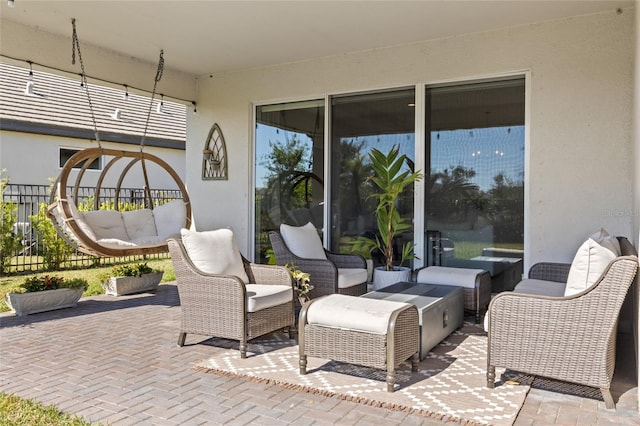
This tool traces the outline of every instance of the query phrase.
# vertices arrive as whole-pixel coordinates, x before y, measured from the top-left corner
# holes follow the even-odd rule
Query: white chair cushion
[[[242,258],[232,231],[228,229],[223,229],[201,232],[192,231],[185,229],[181,229],[180,234],[187,253],[194,266],[203,272],[212,274],[237,276],[246,284],[249,280],[243,265]]]
[[[255,312],[285,303],[293,303],[293,290],[290,286],[282,285],[249,284],[248,284],[246,285],[247,299],[247,312]]]
[[[112,238],[108,238],[104,239],[95,240],[97,241],[95,242],[104,247],[116,249],[125,249],[139,247],[139,245],[135,243],[128,241]]]
[[[179,234],[181,229],[186,225],[186,205],[183,200],[175,200],[154,208],[153,213],[157,235],[163,239],[167,239]]]
[[[290,251],[298,257],[310,259],[327,259],[322,243],[315,227],[310,221],[302,227],[297,227],[284,224],[280,224],[280,232],[285,243]]]
[[[153,213],[150,209],[139,209],[141,210],[126,211],[122,212],[122,217],[127,234],[130,240],[132,241],[139,238],[157,236]]]
[[[126,232],[121,213],[119,211],[111,210],[97,210],[82,213],[84,219],[94,233],[96,240],[109,239],[117,239],[125,241],[130,240]]]
[[[156,246],[166,244],[166,240],[161,238],[157,236],[148,236],[146,237],[135,238],[130,241],[130,242],[138,246]],[[179,234],[177,237],[180,238]]]
[[[355,285],[361,284],[367,281],[368,274],[366,269],[354,268],[338,268],[338,288],[347,288],[351,287]]]
[[[359,331],[383,335],[387,334],[390,316],[392,312],[409,304],[401,302],[364,298],[337,294],[333,294],[314,301],[307,311],[307,322],[312,324],[341,329]]]
[[[565,289],[566,285],[563,283],[537,279],[528,278],[523,280],[517,284],[513,291],[515,293],[520,293],[558,297],[564,296]]]
[[[78,226],[81,230],[87,237],[93,241],[97,239],[94,232],[84,218],[83,213],[79,212],[74,202],[69,202],[68,204],[72,214],[73,218]],[[58,209],[60,209],[63,207],[59,204]]]
[[[485,272],[483,269],[470,269],[450,267],[431,266],[419,270],[415,280],[419,283],[424,283],[440,285],[458,286],[468,288],[475,288],[477,277]]]
[[[596,282],[610,262],[618,256],[612,250],[601,245],[592,238],[590,238],[581,245],[576,254],[571,265],[565,290],[564,295],[569,296],[584,291]]]

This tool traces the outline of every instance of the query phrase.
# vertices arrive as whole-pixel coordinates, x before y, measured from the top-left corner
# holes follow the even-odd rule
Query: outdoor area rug
[[[486,388],[486,355],[487,338],[481,327],[471,323],[465,323],[463,327],[455,332],[433,349],[419,365],[419,371],[412,374],[409,363],[405,363],[396,369],[396,391],[392,393],[386,392],[386,375],[385,371],[355,365],[308,357],[307,375],[299,375],[298,346],[294,340],[289,340],[284,333],[276,333],[250,341],[248,347],[249,351],[246,359],[239,358],[238,343],[225,339],[212,338],[202,343],[223,348],[210,358],[196,364],[195,369],[227,376],[240,377],[254,381],[279,385],[292,389],[336,397],[347,400],[464,424],[512,425],[530,388],[522,384],[496,383],[496,389]]]

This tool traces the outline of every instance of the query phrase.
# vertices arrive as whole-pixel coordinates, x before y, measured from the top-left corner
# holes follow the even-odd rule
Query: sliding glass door
[[[256,106],[255,156],[255,260],[267,263],[270,248],[267,231],[279,229],[281,223],[301,226],[311,221],[328,243],[326,248],[336,252],[351,253],[350,241],[359,236],[375,237],[377,233],[375,188],[369,178],[374,175],[368,155],[373,147],[387,153],[395,145],[408,159],[404,169],[421,171],[425,178],[417,185],[423,197],[414,198],[414,188],[401,195],[398,205],[401,215],[419,226],[401,235],[395,243],[398,248],[408,241],[415,243],[423,254],[417,264],[488,268],[478,263],[483,257],[498,257],[502,263],[523,259],[524,235],[525,77],[514,77],[469,83],[415,87],[345,95],[334,95],[322,100]],[[416,123],[424,127],[424,145],[416,146]],[[418,100],[422,103],[416,115],[416,89],[423,91]],[[324,176],[328,176],[329,186],[324,189]],[[374,254],[374,261],[379,262],[379,255]],[[330,121],[325,124],[325,112]],[[422,204],[414,208],[416,200]]]
[[[270,254],[269,231],[278,230],[281,223],[299,226],[312,222],[320,231],[324,228],[323,219],[324,122],[324,100],[317,100],[260,106],[256,107],[255,159],[255,258],[257,262],[268,263]]]
[[[330,215],[331,219],[330,238],[332,251],[350,252],[349,242],[358,236],[376,237],[377,229],[375,213],[376,201],[371,195],[375,189],[373,183],[368,179],[374,174],[368,154],[374,147],[385,153],[395,146],[399,147],[401,153],[406,154],[410,161],[403,167],[413,169],[415,156],[415,89],[398,90],[345,96],[336,96],[331,99],[331,160]],[[399,208],[402,216],[411,219],[413,215],[413,191],[407,191],[399,200]],[[399,247],[407,241],[413,241],[413,229],[398,237],[396,243]],[[374,261],[380,256],[374,252]]]
[[[425,211],[425,252],[428,258],[426,264],[437,264],[464,267],[479,267],[480,262],[489,258],[523,258],[524,223],[525,87],[524,77],[497,81],[426,88]]]

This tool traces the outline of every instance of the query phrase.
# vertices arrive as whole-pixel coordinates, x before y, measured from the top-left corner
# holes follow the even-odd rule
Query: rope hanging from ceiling
[[[161,49],[139,152],[103,148],[101,142],[74,18],[72,24],[72,63],[78,58],[82,72],[81,77],[93,125],[97,147],[85,149],[74,154],[65,164],[52,189],[48,213],[59,235],[79,251],[95,256],[112,257],[168,252],[167,238],[178,236],[181,228],[189,228],[191,224],[191,205],[185,185],[172,167],[157,156],[144,152],[145,142],[157,87],[164,71],[164,57]],[[164,172],[175,182],[180,197],[169,196],[158,188],[154,189],[149,179],[149,169],[153,167],[155,173]],[[135,166],[139,166],[144,184],[140,189],[132,192],[143,194],[141,201],[132,193],[127,194],[123,185]],[[84,184],[91,164],[102,159],[108,160],[94,184]],[[113,200],[102,184],[109,178],[118,179],[113,195]],[[93,202],[88,204],[90,197],[83,196],[81,192],[84,187],[94,187]],[[129,201],[123,201],[123,193]],[[130,210],[135,204],[136,210]],[[104,209],[106,205],[113,209]]]

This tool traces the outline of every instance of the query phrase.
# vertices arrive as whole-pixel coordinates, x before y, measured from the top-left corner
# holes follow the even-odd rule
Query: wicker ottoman
[[[480,323],[482,313],[485,312],[491,299],[491,277],[488,271],[480,269],[472,269],[449,267],[431,266],[418,270],[416,277],[416,282],[430,284],[459,286],[464,288],[464,309],[468,311],[475,311],[475,317],[476,323]]]
[[[418,313],[416,307],[407,303],[382,300],[368,299],[338,294],[333,294],[309,301],[302,308],[299,319],[299,357],[300,374],[306,374],[307,356],[311,356],[386,370],[387,392],[393,392],[395,384],[395,368],[405,360],[411,359],[412,371],[417,371],[419,344],[419,330]]]

